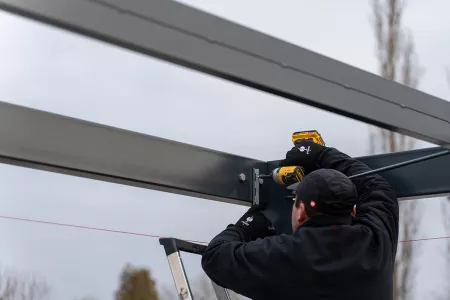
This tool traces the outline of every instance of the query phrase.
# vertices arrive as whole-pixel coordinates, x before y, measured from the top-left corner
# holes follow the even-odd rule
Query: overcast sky
[[[0,100],[228,152],[263,160],[280,159],[290,147],[292,131],[315,128],[323,134],[328,144],[354,156],[367,154],[367,125],[189,70],[106,44],[1,12],[0,21]],[[0,165],[0,215],[27,218],[208,241],[228,224],[237,220],[247,208],[239,206],[210,201],[5,165]],[[0,249],[0,264],[26,272],[37,272],[43,275],[52,286],[52,299],[71,299],[90,294],[100,300],[111,299],[121,268],[127,262],[151,268],[160,286],[174,287],[163,249],[156,239],[29,223],[0,219],[0,231],[3,245]],[[189,0],[183,2],[371,72],[377,71],[373,37],[369,19],[370,9],[369,2],[358,0],[328,1],[287,1]],[[445,81],[444,65],[450,65],[450,21],[448,17],[450,2],[444,0],[410,1],[404,20],[414,35],[421,65],[426,69],[419,89],[442,98],[450,100],[450,90]],[[445,282],[441,271],[445,239],[421,243],[416,299],[424,299],[429,292],[439,290]],[[444,236],[440,215],[441,199],[419,200],[426,221],[421,226],[420,237]],[[186,258],[189,276],[193,277],[200,272],[199,257]],[[342,132],[353,130],[357,137],[336,135],[336,127]],[[284,124],[263,121],[284,118]],[[418,147],[429,147],[427,143],[420,143]]]

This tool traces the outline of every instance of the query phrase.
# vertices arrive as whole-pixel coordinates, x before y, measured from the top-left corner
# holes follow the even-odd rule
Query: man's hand
[[[319,168],[318,162],[322,154],[327,148],[316,143],[312,141],[306,140],[299,140],[291,150],[286,153],[286,158],[280,162],[280,167],[287,166],[300,166],[304,168],[307,174]]]
[[[237,227],[241,229],[248,240],[255,240],[258,238],[263,238],[267,236],[271,236],[276,234],[276,230],[270,221],[265,217],[261,211],[263,209],[261,206],[255,205],[250,208],[239,220],[235,225]]]

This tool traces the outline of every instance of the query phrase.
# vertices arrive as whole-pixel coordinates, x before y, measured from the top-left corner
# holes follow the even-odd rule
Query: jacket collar
[[[301,226],[300,227],[300,228],[305,227],[322,227],[326,226],[345,225],[351,225],[353,221],[353,217],[351,215],[345,216],[336,216],[324,215],[320,215],[314,217],[310,219]]]

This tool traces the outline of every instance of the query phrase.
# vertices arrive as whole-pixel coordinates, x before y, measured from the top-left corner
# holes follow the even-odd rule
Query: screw
[[[239,181],[244,182],[245,182],[246,178],[245,174],[243,173],[241,173],[238,175]]]

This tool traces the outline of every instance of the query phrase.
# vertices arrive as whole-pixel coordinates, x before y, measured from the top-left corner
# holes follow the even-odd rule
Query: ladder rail
[[[230,298],[228,290],[222,287],[221,287],[212,281],[211,281],[214,291],[218,300],[230,300]]]
[[[166,253],[169,266],[171,270],[175,285],[177,293],[178,298],[181,300],[194,300],[192,293],[186,274],[179,250],[176,243],[175,239],[167,239],[163,238],[165,239],[160,239],[160,243],[164,248]]]
[[[201,255],[205,251],[206,247],[205,245],[195,243],[173,238],[159,238],[160,244],[164,247],[175,284],[179,299],[184,300],[194,300],[192,292],[181,257],[180,251]],[[211,281],[215,293],[218,300],[231,300],[227,289],[223,288]]]

